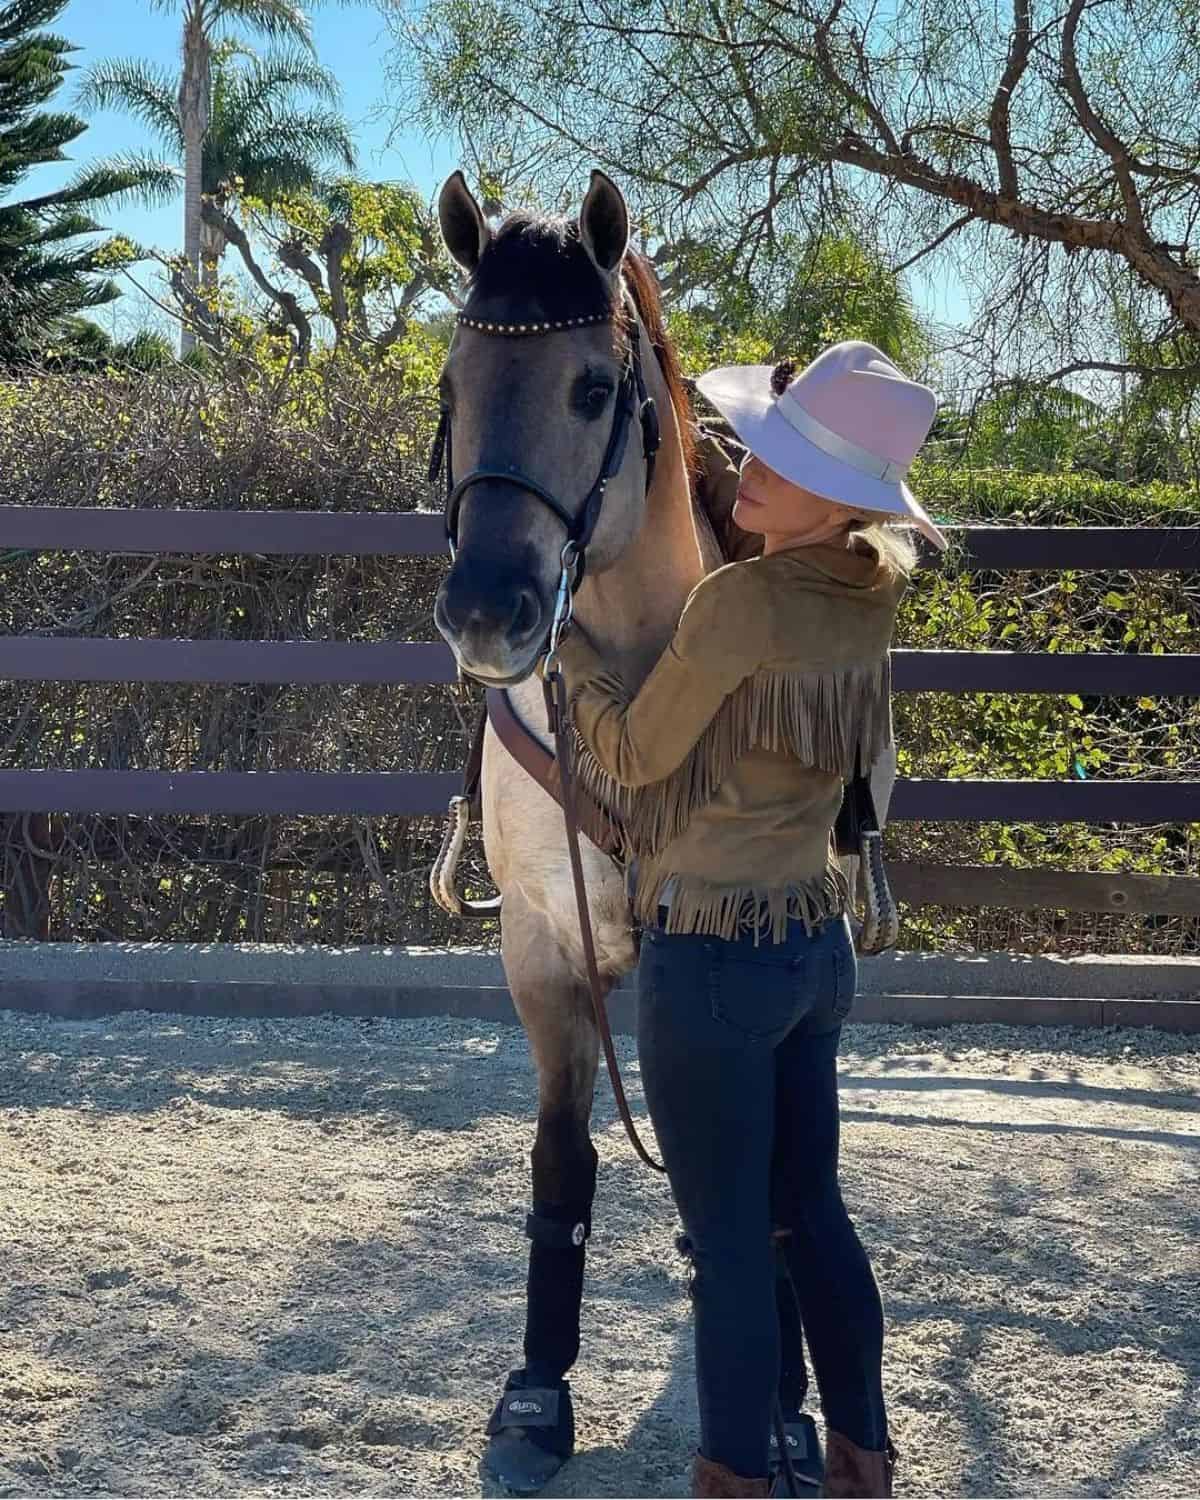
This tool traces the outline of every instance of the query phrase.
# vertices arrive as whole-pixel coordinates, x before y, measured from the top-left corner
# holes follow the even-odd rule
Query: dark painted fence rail
[[[115,639],[57,636],[53,637],[0,637],[0,679],[18,681],[323,684],[437,684],[455,681],[454,661],[447,647],[434,642],[360,643],[336,641],[295,641]],[[1200,695],[1200,654],[1074,654],[989,651],[896,650],[892,655],[896,691],[1067,693],[1113,696]]]
[[[39,551],[74,550],[156,553],[399,556],[441,555],[446,548],[441,513],[134,509],[102,507],[0,507],[0,548]],[[954,545],[951,553],[972,568],[994,570],[1101,570],[1172,571],[1200,569],[1200,527],[1051,527],[959,526],[946,528]]]
[[[420,513],[117,509],[0,506],[0,550],[37,552],[80,550],[151,554],[215,554],[435,556],[444,550],[441,515]],[[0,814],[386,814],[407,816],[441,812],[457,784],[453,776],[392,772],[301,773],[23,769],[0,772]],[[109,639],[42,636],[0,637],[0,679],[25,681],[223,683],[447,683],[455,680],[452,659],[440,643]],[[899,820],[1174,823],[1200,821],[1200,781],[986,781],[909,779],[897,783],[891,816]],[[1073,693],[1101,696],[1200,695],[1200,655],[1064,654],[985,651],[897,651],[894,660],[897,691]],[[974,526],[951,528],[952,558],[978,571],[1200,570],[1200,528],[1055,528]],[[1115,885],[1110,878],[1049,871],[1023,872],[914,866],[901,869],[897,883],[905,899],[925,903],[1059,906],[1079,910],[1134,910],[1200,915],[1200,878]]]

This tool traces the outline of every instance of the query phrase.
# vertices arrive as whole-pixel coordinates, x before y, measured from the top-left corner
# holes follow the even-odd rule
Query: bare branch
[[[206,196],[202,201],[202,216],[205,222],[219,229],[237,250],[250,275],[260,290],[278,306],[287,321],[295,331],[298,357],[302,364],[306,363],[311,349],[312,331],[310,322],[294,294],[271,283],[256,260],[246,234],[234,218],[221,210],[211,198]]]
[[[300,241],[293,239],[285,239],[277,244],[276,253],[284,266],[302,276],[314,294],[319,298],[325,293],[325,285],[321,270],[313,259],[306,254]]]
[[[1031,29],[1030,0],[1014,0],[1014,25],[1007,58],[993,101],[989,119],[990,142],[997,161],[999,188],[1001,194],[1015,199],[1020,193],[1010,134],[1010,117],[1012,96],[1028,64],[1032,43]]]
[[[852,25],[848,30],[848,39],[853,50],[862,82],[861,88],[850,82],[842,73],[833,55],[830,37],[843,5],[843,0],[836,0],[825,18],[815,27],[813,40],[816,58],[829,85],[846,100],[861,109],[872,122],[887,152],[897,156],[901,154],[899,143],[888,121],[870,94],[870,75],[863,39]],[[776,8],[788,10],[781,0],[768,0]]]
[[[912,154],[892,158],[848,131],[830,153],[831,158],[962,206],[977,219],[1006,228],[1017,234],[1072,249],[1106,250],[1122,255],[1148,283],[1160,291],[1186,327],[1200,332],[1200,275],[1163,245],[1149,243],[1144,234],[1134,235],[1126,224],[1106,219],[1088,219],[1068,213],[1046,210],[1029,203],[1005,198],[962,175],[946,173]]]
[[[350,309],[345,287],[343,261],[353,244],[353,234],[347,225],[334,221],[328,227],[321,240],[320,251],[325,260],[331,307],[331,317],[334,324],[336,338],[339,345],[347,332],[350,321]]]
[[[1079,70],[1075,43],[1079,21],[1088,0],[1072,0],[1063,24],[1061,52],[1062,85],[1071,101],[1080,124],[1089,137],[1110,159],[1125,208],[1125,223],[1132,232],[1143,236],[1147,233],[1141,203],[1133,177],[1129,150],[1106,123],[1102,120],[1090,101]]]
[[[1200,378],[1200,364],[1159,366],[1127,362],[1080,359],[1069,363],[1047,374],[1039,375],[1036,380],[1028,377],[1014,377],[996,380],[996,388],[1049,384],[1057,382],[1072,374],[1090,371],[1132,375],[1143,379],[1164,378],[1191,381]]]
[[[957,231],[972,222],[972,214],[966,213],[955,220],[931,241],[898,265],[890,270],[891,276],[897,276],[909,269],[920,260],[937,249]]]

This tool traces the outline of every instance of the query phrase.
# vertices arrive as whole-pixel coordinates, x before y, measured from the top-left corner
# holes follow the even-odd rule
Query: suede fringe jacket
[[[831,833],[859,750],[866,768],[892,743],[889,647],[904,580],[883,566],[876,551],[860,540],[853,547],[803,547],[725,566],[702,580],[690,596],[673,639],[636,695],[632,696],[578,632],[564,640],[560,653],[573,712],[580,783],[620,820],[637,866],[634,912],[643,923],[656,923],[665,899],[669,904],[668,931],[729,938],[749,929],[781,942],[790,918],[811,927],[844,911],[848,892],[832,851]]]

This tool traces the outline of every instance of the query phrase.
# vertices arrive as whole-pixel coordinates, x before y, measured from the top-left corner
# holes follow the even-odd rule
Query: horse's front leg
[[[570,1390],[565,1377],[579,1353],[581,1307],[587,1239],[590,1234],[597,1161],[589,1130],[599,1046],[587,989],[574,975],[551,927],[516,891],[506,895],[502,921],[504,962],[510,988],[536,1063],[539,1091],[537,1129],[532,1154],[532,1202],[525,1229],[530,1241],[523,1368],[511,1373],[489,1428],[486,1469],[512,1491],[527,1494],[539,1491],[574,1451],[574,1417]]]

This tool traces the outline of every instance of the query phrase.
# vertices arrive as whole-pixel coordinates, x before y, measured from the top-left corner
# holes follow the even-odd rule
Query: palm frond
[[[322,179],[319,169],[308,154],[276,150],[257,153],[246,153],[239,162],[239,174],[247,194],[269,202],[284,194],[313,190]]]
[[[272,99],[302,91],[335,106],[341,100],[341,89],[333,72],[300,49],[272,51],[268,56],[251,58],[247,67],[238,70],[236,82],[239,89],[251,90],[259,98]]]
[[[0,7],[0,42],[21,37],[31,29],[51,24],[66,7],[66,0],[11,0]]]
[[[182,168],[175,164],[163,161],[145,152],[130,151],[108,158],[105,165],[115,173],[124,178],[128,186],[117,191],[118,201],[125,201],[132,195],[147,206],[159,206],[174,200],[182,188],[184,179]]]
[[[313,45],[311,25],[306,6],[298,0],[212,0],[211,8],[215,24],[225,30],[232,23],[260,33],[272,39],[291,40],[311,51]]]
[[[254,134],[245,136],[244,145],[248,153],[277,150],[308,157],[313,163],[337,161],[349,168],[353,168],[355,160],[354,142],[345,120],[335,112],[318,110],[308,111],[289,110],[271,113],[256,123]]]
[[[119,202],[148,197],[150,201],[158,201],[167,188],[168,180],[176,181],[176,168],[147,158],[130,155],[123,157],[115,157],[89,165],[64,187],[39,199],[28,200],[21,206],[32,212],[44,212],[49,209],[95,206],[103,202]]]
[[[181,151],[183,146],[177,103],[177,80],[165,69],[133,58],[110,60],[97,65],[86,73],[77,92],[76,106],[88,114],[111,108],[128,113],[152,130],[169,149]]]
[[[27,244],[41,246],[62,243],[81,235],[89,235],[101,232],[102,228],[90,215],[80,210],[73,209],[41,222],[36,231],[28,237]],[[86,261],[91,251],[79,251],[80,256]]]

